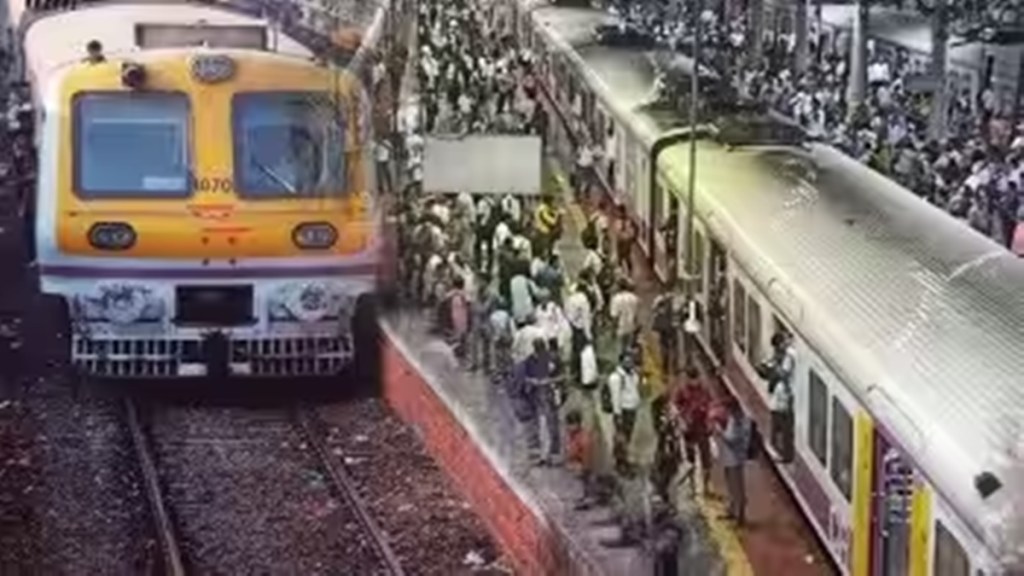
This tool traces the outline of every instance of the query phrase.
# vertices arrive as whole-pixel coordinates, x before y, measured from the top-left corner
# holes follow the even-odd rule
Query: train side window
[[[807,441],[812,452],[823,467],[827,465],[827,442],[828,392],[824,383],[812,368],[809,372],[809,392]]]
[[[750,363],[755,366],[762,360],[761,355],[761,312],[759,304],[753,295],[748,296],[747,339],[748,348],[747,352]]]
[[[935,565],[934,576],[968,576],[970,572],[969,560],[963,548],[952,534],[941,521],[936,521]]]
[[[851,498],[852,478],[853,438],[853,425],[852,418],[838,398],[832,397],[832,436],[830,466],[830,475],[838,488],[847,499]]]
[[[746,294],[743,286],[738,280],[734,280],[733,291],[733,311],[734,333],[734,340],[741,351],[746,351],[746,345],[745,341],[746,331],[746,321],[745,314]]]

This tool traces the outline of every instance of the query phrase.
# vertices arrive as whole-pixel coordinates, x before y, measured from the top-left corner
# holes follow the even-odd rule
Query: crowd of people
[[[711,67],[729,86],[721,93],[764,104],[803,125],[809,132],[886,175],[1006,247],[1024,255],[1024,206],[1020,205],[1024,170],[1024,136],[1011,123],[1013,111],[1000,106],[992,86],[985,86],[976,96],[965,90],[947,97],[946,130],[940,137],[933,137],[928,130],[932,101],[930,94],[914,91],[907,80],[924,72],[903,48],[882,47],[869,40],[866,99],[858,106],[848,105],[849,49],[826,42],[812,28],[809,35],[809,65],[803,74],[796,73],[796,36],[766,32],[758,59],[751,66],[746,14],[724,15],[720,10],[708,8],[694,19],[692,2],[612,2],[607,8],[621,16],[624,28],[643,31],[665,48],[692,54],[694,21],[701,22],[702,61]]]
[[[528,72],[531,61],[529,54],[517,52],[511,35],[500,32],[489,18],[473,22],[480,13],[468,5],[458,9],[447,9],[444,4],[427,3],[419,23],[419,64],[418,77],[426,130],[448,133],[472,132],[479,133],[545,134],[546,115],[543,106],[538,105],[536,87]]]
[[[35,119],[28,86],[21,83],[5,84],[6,108],[3,119],[0,123],[0,150],[5,151],[0,157],[0,175],[5,183],[5,203],[9,206],[14,206],[23,221],[24,242],[28,255],[27,262],[34,262],[35,231],[34,190],[36,178],[36,159],[34,139],[34,127]]]
[[[449,341],[456,358],[466,370],[482,373],[513,415],[531,466],[569,466],[582,480],[579,508],[610,504],[616,511],[623,535],[605,544],[615,546],[673,542],[675,490],[682,481],[708,492],[711,466],[722,465],[729,501],[729,517],[741,524],[746,520],[743,469],[758,444],[755,428],[732,397],[716,398],[707,375],[679,353],[685,305],[677,287],[664,288],[648,309],[632,268],[637,229],[627,214],[602,203],[590,209],[584,225],[571,227],[556,191],[547,190],[538,199],[513,196],[423,193],[422,184],[424,133],[453,131],[543,133],[544,111],[537,98],[530,51],[517,48],[488,12],[466,0],[420,4],[420,45],[415,61],[421,111],[420,122],[405,120],[403,180],[395,205],[399,234],[401,300],[430,314],[435,330]],[[654,465],[640,465],[633,448],[638,413],[650,409],[657,441]],[[648,371],[646,334],[657,333],[662,370]],[[788,373],[767,367],[770,378],[789,390]],[[652,507],[631,504],[653,487]],[[380,154],[378,167],[386,171],[387,152]],[[778,350],[788,354],[788,340],[782,339]],[[585,178],[573,178],[575,186],[586,186]],[[787,365],[770,359],[765,366]],[[671,563],[672,553],[658,556]]]

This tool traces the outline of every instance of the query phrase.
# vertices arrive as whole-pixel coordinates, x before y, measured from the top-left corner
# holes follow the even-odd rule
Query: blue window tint
[[[337,196],[345,191],[344,126],[327,95],[319,93],[273,93],[246,93],[235,96],[233,106],[235,158],[235,186],[241,195],[254,198],[315,197]]]
[[[144,92],[112,93],[84,93],[76,96],[74,108],[74,161],[75,189],[80,196],[88,198],[117,197],[183,197],[191,193],[189,128],[190,110],[188,98],[182,94]]]

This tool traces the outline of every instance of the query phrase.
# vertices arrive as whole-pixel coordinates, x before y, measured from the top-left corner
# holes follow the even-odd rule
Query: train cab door
[[[707,323],[709,332],[708,337],[712,351],[718,360],[724,361],[726,357],[727,331],[727,319],[729,307],[730,290],[728,279],[728,252],[716,238],[709,237],[710,243],[708,272],[710,277],[707,284],[709,289]]]
[[[888,442],[884,435],[876,431],[875,436],[873,504],[872,539],[871,551],[872,559],[872,576],[908,576],[911,540],[911,506],[914,483],[913,469],[902,453]]]

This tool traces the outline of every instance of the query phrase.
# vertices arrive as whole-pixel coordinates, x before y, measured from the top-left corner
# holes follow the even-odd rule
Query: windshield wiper
[[[279,174],[258,160],[254,156],[250,156],[250,161],[263,173],[285,189],[289,193],[293,195],[298,195],[298,188],[289,182]]]

